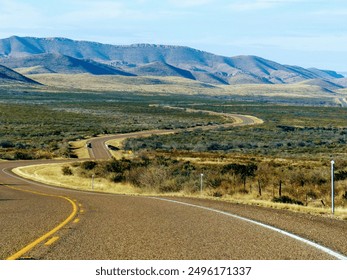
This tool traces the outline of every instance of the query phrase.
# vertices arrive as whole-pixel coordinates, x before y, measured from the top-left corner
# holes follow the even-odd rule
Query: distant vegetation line
[[[52,93],[17,93],[9,96],[7,92],[0,92],[0,122],[2,126],[0,133],[0,158],[7,159],[27,159],[50,158],[59,156],[68,157],[74,156],[68,141],[104,134],[122,133],[146,130],[184,128],[224,122],[223,117],[191,112],[184,112],[149,106],[154,101],[152,97],[136,95],[114,94],[105,94],[101,95],[95,94],[65,93],[56,94]],[[160,97],[161,102],[182,102],[182,98]],[[190,100],[189,96],[184,100]]]
[[[347,119],[346,108],[289,106],[252,102],[239,102],[208,96],[167,95],[154,93],[140,93],[118,92],[94,93],[81,91],[73,92],[55,92],[0,89],[0,159],[32,159],[61,157],[70,158],[76,156],[70,141],[87,138],[101,134],[123,133],[154,129],[183,129],[215,124],[222,124],[227,121],[222,116],[208,114],[207,110],[223,114],[237,114],[252,115],[264,120],[262,125],[247,127],[233,127],[205,130],[184,131],[170,135],[159,135],[145,138],[129,139],[116,148],[124,149],[127,157],[105,162],[94,162],[65,166],[57,172],[65,177],[90,178],[91,174],[96,174],[114,184],[129,184],[137,189],[140,193],[148,190],[160,193],[199,193],[199,175],[204,174],[205,194],[216,197],[250,200],[274,200],[279,202],[300,204],[324,208],[329,202],[329,194],[330,158],[334,158],[336,162],[336,202],[339,207],[345,207],[347,203],[347,194],[346,127]]]
[[[197,130],[178,133],[173,135],[155,135],[151,137],[128,139],[125,143],[125,147],[130,150],[153,149],[164,151],[170,151],[175,150],[195,152],[213,152],[251,154],[284,157],[314,157],[323,154],[329,155],[346,152],[347,136],[347,116],[344,108],[338,109],[306,107],[302,108],[293,106],[253,105],[235,103],[229,107],[227,104],[195,105],[186,106],[198,110],[213,110],[217,112],[255,115],[265,120],[263,125],[251,127],[220,128],[215,130],[201,131]]]

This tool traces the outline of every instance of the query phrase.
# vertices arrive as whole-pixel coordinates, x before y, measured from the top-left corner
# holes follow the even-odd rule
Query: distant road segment
[[[345,238],[347,222],[327,218],[317,217],[280,210],[208,200],[188,198],[162,198],[118,195],[103,193],[85,192],[54,187],[20,178],[11,172],[12,168],[27,165],[58,162],[56,161],[15,161],[11,162],[0,162],[0,259],[112,259],[233,259],[344,259],[347,254],[347,245]],[[90,142],[93,158],[104,159],[110,156],[104,143],[111,139],[124,136],[137,137],[149,132],[140,132],[123,135],[108,136]],[[237,115],[238,123],[228,125],[238,125],[255,124],[251,117]],[[281,230],[301,236],[301,240],[281,232]],[[304,240],[313,240],[320,246],[313,246]]]
[[[234,121],[229,123],[219,125],[199,126],[186,129],[162,130],[155,130],[145,131],[123,134],[111,135],[90,139],[87,143],[88,150],[90,158],[100,160],[104,159],[108,159],[112,157],[106,145],[106,142],[112,140],[124,138],[131,138],[147,136],[181,132],[182,131],[192,131],[198,129],[206,130],[213,129],[221,127],[234,127],[241,126],[254,125],[264,123],[261,119],[251,116],[235,114],[218,113],[214,112],[206,111],[202,111],[204,112],[211,113],[223,116],[229,118]],[[168,107],[171,109],[181,109],[174,107]],[[201,111],[199,110],[188,109],[191,111]]]

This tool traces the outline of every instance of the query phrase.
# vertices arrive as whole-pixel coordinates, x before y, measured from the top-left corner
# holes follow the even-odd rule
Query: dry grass
[[[293,204],[274,203],[270,201],[260,200],[255,198],[250,194],[248,198],[241,194],[239,198],[234,196],[229,198],[228,197],[221,199],[223,200],[241,204],[261,206],[264,207],[276,209],[282,209],[291,211],[304,213],[314,215],[319,215],[323,216],[339,218],[340,219],[347,220],[347,209],[339,207],[335,208],[335,213],[334,217],[331,213],[331,209],[327,207],[326,208],[309,206],[304,206]]]
[[[88,150],[86,146],[87,140],[80,140],[76,141],[70,142],[70,144],[73,150],[75,155],[80,159],[84,159],[89,158],[89,154]]]
[[[94,189],[92,189],[92,178],[86,178],[79,176],[64,176],[62,172],[62,167],[68,165],[65,163],[60,163],[58,164],[34,165],[26,167],[20,167],[13,170],[14,173],[22,177],[43,183],[55,186],[74,189],[80,190],[100,192],[104,192],[120,194],[139,194],[140,191],[128,184],[122,183],[113,183],[106,179],[102,178],[94,178]]]
[[[70,176],[62,174],[62,167],[68,165],[65,163],[56,164],[36,165],[25,167],[20,167],[13,170],[19,176],[43,183],[55,186],[80,190],[89,191],[133,195],[160,196],[199,197],[207,199],[211,199],[243,204],[260,206],[278,209],[282,209],[314,215],[320,215],[332,217],[329,207],[325,207],[303,206],[290,204],[274,203],[269,200],[258,199],[255,192],[247,194],[238,194],[231,196],[225,196],[222,198],[213,198],[210,190],[205,190],[202,195],[199,193],[190,193],[183,190],[180,192],[160,194],[150,189],[143,189],[137,188],[127,183],[115,183],[103,178],[95,178],[94,183],[94,189],[92,189],[92,179],[83,177],[76,174]],[[338,207],[335,212],[335,218],[347,220],[347,209]]]
[[[134,156],[132,152],[133,151],[125,151],[123,148],[123,141],[127,139],[128,139],[128,137],[118,138],[120,139],[111,140],[106,142],[107,145],[110,145],[118,148],[120,150],[113,150],[109,149],[110,154],[111,152],[112,157],[118,160],[123,159],[121,158],[132,159]],[[147,136],[142,136],[145,137]]]
[[[58,89],[67,90],[83,90],[99,92],[112,91],[132,92],[153,93],[153,92],[165,94],[197,94],[201,93],[206,94],[221,94],[225,91],[217,86],[211,86],[195,81],[177,77],[130,77],[103,75],[77,74],[37,74],[28,76],[43,84]]]
[[[299,84],[270,84],[272,85],[266,84],[245,84],[243,85],[233,85],[221,86],[225,91],[233,94],[242,95],[259,95],[268,96],[291,97],[298,97],[302,98],[309,97],[313,97],[317,98],[327,96],[329,95],[320,88],[321,87],[311,85]]]
[[[226,85],[213,85],[178,77],[128,77],[112,75],[69,74],[35,74],[27,76],[45,85],[58,90],[84,90],[98,92],[113,91],[151,93],[166,94],[178,94],[195,95],[197,94],[235,96],[233,95],[246,96],[257,96],[307,98],[320,98],[325,97],[334,100],[330,93],[324,92],[321,87],[310,85],[300,84],[280,84],[276,85],[258,84]],[[347,91],[340,90],[343,95]]]

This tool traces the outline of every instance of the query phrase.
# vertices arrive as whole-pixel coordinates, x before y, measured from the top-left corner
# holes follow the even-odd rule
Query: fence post
[[[334,160],[331,160],[331,209],[333,216],[334,214],[335,209],[334,200],[334,164],[335,164]]]

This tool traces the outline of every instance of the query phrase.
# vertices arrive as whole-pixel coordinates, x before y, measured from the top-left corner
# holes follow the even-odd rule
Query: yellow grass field
[[[190,95],[203,94],[213,96],[231,96],[235,95],[242,96],[258,96],[308,98],[320,98],[325,97],[333,99],[331,95],[318,86],[304,84],[300,83],[294,84],[277,84],[273,85],[261,84],[256,84],[214,85],[177,77],[159,77],[155,76],[137,77],[112,76],[106,75],[73,74],[33,74],[27,76],[47,86],[41,90],[64,90],[103,92],[113,91],[126,92],[132,92],[165,94],[181,94]],[[346,91],[340,90],[341,95],[346,94]]]
[[[218,198],[213,198],[207,189],[203,194],[198,193],[194,194],[182,192],[176,193],[168,193],[162,194],[146,189],[140,189],[125,183],[114,183],[102,178],[95,178],[92,186],[92,178],[87,178],[77,175],[67,176],[62,174],[62,168],[68,164],[64,163],[56,164],[36,165],[24,167],[20,167],[13,170],[15,174],[28,179],[47,184],[59,187],[68,188],[85,191],[102,192],[118,194],[135,195],[158,196],[202,197],[206,199],[210,199],[242,204],[254,205],[279,209],[286,209],[292,211],[312,214],[313,215],[318,215],[331,216],[329,208],[324,208],[308,206],[303,206],[290,204],[274,203],[270,201],[259,200],[251,194],[247,195],[241,194],[238,196]],[[347,209],[339,208],[335,208],[335,217],[341,219],[347,220]]]
[[[87,149],[86,146],[87,140],[85,139],[86,140],[82,140],[70,142],[70,144],[76,156],[80,159],[84,159],[89,158],[89,154]]]
[[[20,167],[13,170],[14,173],[22,177],[33,180],[39,182],[59,187],[70,188],[78,190],[113,193],[120,194],[140,194],[139,190],[135,188],[128,184],[120,183],[112,183],[106,179],[100,178],[95,178],[93,184],[93,189],[92,186],[92,178],[85,178],[78,176],[64,176],[62,173],[62,167],[68,165],[65,163],[61,163],[57,164],[34,165],[26,167]]]

